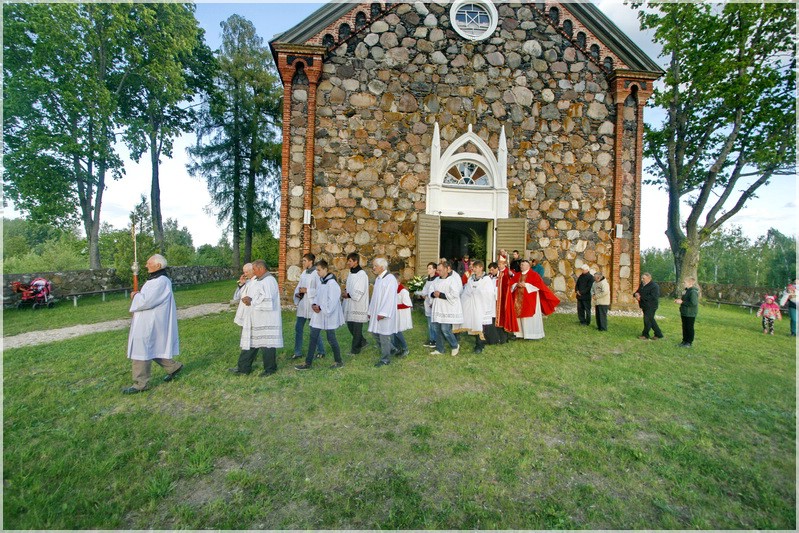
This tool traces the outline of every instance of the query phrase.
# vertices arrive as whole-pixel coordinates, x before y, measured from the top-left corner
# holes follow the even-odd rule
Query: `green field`
[[[387,367],[377,369],[374,342],[361,356],[345,357],[345,368],[330,371],[331,359],[302,374],[293,370],[286,356],[293,337],[293,315],[284,313],[285,350],[279,355],[279,373],[269,378],[233,376],[225,371],[236,363],[239,330],[228,313],[180,322],[182,374],[173,383],[160,383],[162,372],[156,365],[152,390],[127,397],[119,392],[130,383],[130,364],[125,358],[127,331],[113,331],[47,345],[4,352],[4,528],[9,529],[170,529],[174,528],[265,529],[381,529],[385,528],[618,529],[796,529],[795,343],[784,320],[773,337],[763,336],[755,316],[735,309],[700,308],[694,348],[680,349],[678,306],[664,299],[660,312],[665,341],[638,341],[641,319],[610,317],[609,333],[578,326],[576,316],[554,315],[545,320],[547,336],[543,341],[517,341],[473,355],[469,339],[458,356],[431,356],[422,347],[424,318],[415,313],[416,329],[407,336],[412,354]],[[350,335],[341,327],[339,341],[348,348]]]

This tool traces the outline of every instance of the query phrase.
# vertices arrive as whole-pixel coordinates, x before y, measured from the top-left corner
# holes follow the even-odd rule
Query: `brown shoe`
[[[644,336],[639,336],[638,339],[643,340],[650,340],[650,337]]]

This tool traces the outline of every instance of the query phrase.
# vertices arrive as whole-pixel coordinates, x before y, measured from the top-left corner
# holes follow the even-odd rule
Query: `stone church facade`
[[[542,1],[496,2],[489,0],[456,0],[452,2],[389,2],[331,3],[269,42],[284,86],[281,221],[278,279],[295,279],[302,254],[310,252],[328,260],[336,273],[345,271],[345,255],[356,250],[366,260],[381,254],[403,280],[425,271],[426,264],[442,255],[460,255],[469,242],[486,259],[495,258],[497,249],[517,250],[542,262],[548,283],[562,297],[573,298],[574,273],[584,262],[603,272],[611,283],[614,303],[630,305],[639,274],[643,107],[661,70],[592,4]]]

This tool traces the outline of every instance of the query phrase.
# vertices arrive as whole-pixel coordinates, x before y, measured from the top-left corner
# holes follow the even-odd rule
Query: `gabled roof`
[[[632,70],[662,74],[663,70],[642,50],[628,37],[593,3],[587,2],[564,2],[564,6],[571,12],[577,20]],[[326,28],[358,6],[358,3],[339,0],[332,0],[299,23],[285,32],[275,35],[269,43],[271,48],[276,43],[303,45]],[[551,23],[547,17],[544,19]]]

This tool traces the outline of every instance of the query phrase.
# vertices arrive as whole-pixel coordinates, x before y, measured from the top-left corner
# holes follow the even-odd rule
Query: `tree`
[[[280,125],[281,108],[281,95],[271,56],[251,22],[235,14],[222,23],[222,45],[217,54],[219,72],[215,83],[216,89],[209,97],[202,109],[197,145],[189,150],[193,160],[188,172],[206,179],[213,204],[218,210],[218,221],[227,223],[232,235],[232,252],[233,266],[238,269],[241,263],[241,238],[244,234],[244,261],[250,261],[252,254],[253,232],[275,218],[280,164],[280,149],[276,140]]]
[[[138,55],[131,38],[135,33],[129,6],[124,4],[20,4],[4,4],[4,81],[5,191],[18,207],[36,220],[72,219],[78,207],[87,238],[91,268],[100,268],[99,236],[102,201],[108,177],[119,178],[123,171],[121,160],[114,151],[115,128],[119,123],[119,98]]]
[[[785,235],[772,227],[765,235],[758,238],[753,248],[757,263],[755,284],[759,286],[776,287],[783,287],[796,278],[796,238]]]
[[[697,277],[701,246],[726,222],[739,212],[758,189],[774,178],[795,174],[795,31],[796,7],[792,4],[761,3],[757,4],[653,3],[639,13],[642,29],[655,29],[655,40],[663,45],[663,55],[670,58],[662,89],[655,90],[653,103],[666,109],[667,119],[658,127],[646,127],[644,154],[655,162],[650,170],[657,176],[652,182],[664,187],[669,195],[667,235],[674,258],[677,279],[680,283],[687,277]],[[681,217],[682,201],[689,202],[690,210],[684,222]]]
[[[131,150],[131,157],[137,162],[145,151],[149,151],[151,166],[151,216],[155,241],[161,253],[166,249],[161,211],[159,163],[162,155],[171,157],[174,137],[193,129],[196,118],[191,102],[199,92],[208,90],[215,64],[211,50],[204,44],[204,34],[195,17],[193,4],[156,3],[152,4],[134,4],[133,10],[136,21],[136,39],[141,58],[133,71],[126,89],[126,97],[123,101],[127,127],[125,138]]]
[[[674,264],[674,260],[671,251],[666,249],[662,250],[655,248],[649,248],[641,252],[641,272],[649,272],[656,281],[675,281]]]

